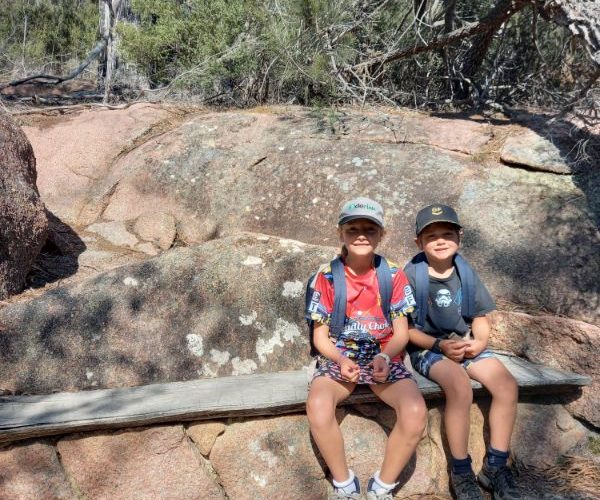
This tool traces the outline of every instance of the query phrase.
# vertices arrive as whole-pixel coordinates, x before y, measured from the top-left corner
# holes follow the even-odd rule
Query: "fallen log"
[[[29,438],[85,431],[131,427],[168,422],[193,421],[218,418],[273,415],[304,411],[308,381],[306,370],[299,371],[257,374],[148,385],[136,387],[87,391],[34,396],[0,396],[0,444]],[[517,379],[521,394],[548,394],[573,391],[592,382],[589,377],[532,363],[510,355],[498,354],[499,358]],[[427,400],[443,398],[441,387],[415,373],[418,385]],[[379,400],[368,388],[360,388],[342,404],[372,403]],[[486,394],[480,384],[473,380],[472,385],[476,395]]]

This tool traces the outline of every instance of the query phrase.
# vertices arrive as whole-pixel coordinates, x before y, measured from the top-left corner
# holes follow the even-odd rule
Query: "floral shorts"
[[[322,356],[318,356],[317,365],[313,377],[313,381],[316,377],[325,376],[340,381],[345,381],[341,375],[340,368],[338,364]],[[395,362],[390,362],[390,370],[388,377],[384,383],[390,383],[405,379],[411,379],[412,375],[408,370],[403,363],[399,361]],[[381,383],[373,380],[373,369],[368,364],[358,363],[360,370],[358,384],[367,384],[371,385]]]

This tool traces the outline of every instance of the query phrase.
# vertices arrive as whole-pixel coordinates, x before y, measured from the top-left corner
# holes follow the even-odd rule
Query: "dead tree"
[[[511,17],[525,7],[531,5],[530,0],[501,0],[481,19],[481,23],[487,27],[472,38],[470,46],[463,58],[460,68],[460,79],[458,83],[458,99],[467,99],[475,76],[481,67],[484,61],[495,35],[502,25]]]
[[[543,2],[542,13],[545,19],[556,23],[569,29],[572,35],[582,39],[590,56],[596,65],[600,67],[600,3],[597,1],[581,0],[547,0]]]
[[[102,39],[96,45],[83,62],[74,70],[68,74],[63,76],[44,74],[39,74],[33,75],[12,81],[4,85],[0,85],[0,89],[18,86],[27,83],[34,83],[57,84],[73,79],[83,72],[89,65],[93,61],[98,58],[106,46],[106,40]]]
[[[115,26],[121,14],[125,2],[122,0],[99,0],[99,13],[100,21],[99,28],[102,39],[106,41],[105,49],[103,52],[98,69],[100,82],[104,88],[104,95],[103,102],[107,103],[110,97],[113,83],[115,70],[117,65],[117,42],[115,34]]]
[[[455,1],[449,0],[445,2],[446,10],[444,32],[429,40],[407,47],[401,47],[342,69],[341,73],[348,81],[360,75],[369,74],[380,71],[384,65],[420,54],[449,47],[470,39],[470,44],[460,68],[461,90],[462,95],[468,95],[475,76],[485,59],[494,36],[498,31],[513,15],[527,7],[536,7],[547,20],[568,28],[573,36],[582,39],[594,64],[600,69],[600,5],[598,1],[578,0],[498,0],[492,9],[477,22],[467,23],[456,29],[448,30],[453,25]],[[421,6],[425,3],[415,0],[415,6]],[[592,78],[598,78],[597,70]]]

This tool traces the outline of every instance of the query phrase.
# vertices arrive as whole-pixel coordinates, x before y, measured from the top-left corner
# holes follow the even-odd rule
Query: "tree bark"
[[[99,27],[101,36],[106,42],[106,48],[103,55],[99,69],[99,76],[104,88],[104,95],[103,102],[108,103],[110,96],[114,78],[114,74],[117,64],[117,56],[115,32],[114,28],[120,15],[123,4],[122,0],[99,0],[99,7],[100,23]]]

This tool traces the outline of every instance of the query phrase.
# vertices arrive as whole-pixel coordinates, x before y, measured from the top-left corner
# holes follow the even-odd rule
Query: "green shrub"
[[[117,28],[121,37],[120,50],[124,58],[133,63],[146,75],[153,86],[166,85],[178,76],[182,86],[198,86],[205,91],[211,89],[215,83],[227,80],[223,85],[232,84],[254,71],[257,65],[256,54],[260,49],[257,37],[261,25],[260,12],[256,2],[244,0],[190,0],[186,2],[171,0],[133,0],[131,7],[134,17],[132,21],[121,21]]]
[[[91,50],[97,37],[98,23],[98,9],[97,2],[93,0],[63,0],[59,1],[45,0],[0,0],[0,70],[10,72],[17,68],[24,72],[43,68],[53,71],[61,72],[68,61],[81,59]]]

